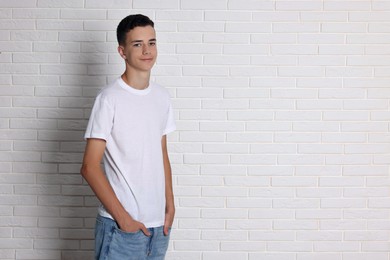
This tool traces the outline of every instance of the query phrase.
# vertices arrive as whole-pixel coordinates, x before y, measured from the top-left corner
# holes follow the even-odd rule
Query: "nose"
[[[149,46],[144,46],[143,51],[143,55],[151,54],[150,53],[150,51]]]

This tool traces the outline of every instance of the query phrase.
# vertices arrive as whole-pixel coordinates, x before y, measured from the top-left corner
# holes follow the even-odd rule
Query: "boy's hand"
[[[119,227],[122,231],[127,232],[134,233],[140,230],[146,235],[144,236],[150,236],[150,233],[143,223],[136,221],[132,219],[127,219],[127,221],[125,221],[121,224],[119,224]]]
[[[166,209],[165,218],[164,227],[164,231],[163,231],[165,236],[167,236],[169,233],[169,228],[171,228],[173,223],[175,213],[175,209],[173,208],[168,208]]]

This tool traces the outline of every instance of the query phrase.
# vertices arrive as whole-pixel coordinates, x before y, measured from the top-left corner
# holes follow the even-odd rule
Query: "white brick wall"
[[[0,259],[92,259],[94,221],[97,202],[89,188],[78,173],[84,147],[82,137],[94,98],[99,89],[122,73],[123,65],[116,52],[115,28],[120,19],[131,13],[144,13],[155,20],[159,43],[159,59],[154,71],[153,79],[169,88],[174,102],[178,131],[169,136],[177,210],[177,216],[167,259],[216,260],[220,259],[265,260],[390,260],[390,184],[389,173],[390,151],[390,2],[386,0],[296,0],[197,0],[118,0],[114,1],[82,0],[0,0]]]

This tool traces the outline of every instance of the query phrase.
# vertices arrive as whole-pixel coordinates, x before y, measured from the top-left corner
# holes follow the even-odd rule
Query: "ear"
[[[125,55],[123,46],[119,45],[117,49],[118,51],[118,52],[123,59],[126,59],[126,55]]]

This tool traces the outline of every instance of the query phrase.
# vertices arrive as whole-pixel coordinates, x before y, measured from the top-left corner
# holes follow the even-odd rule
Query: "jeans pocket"
[[[118,227],[113,228],[116,230],[114,231],[124,236],[135,236],[142,232],[142,231],[140,228],[139,230],[134,232],[130,232],[124,231]]]
[[[147,238],[141,230],[134,232],[126,232],[116,227],[114,227],[112,231],[112,237],[109,248],[108,253],[108,259],[112,260],[133,259],[143,259],[147,251]]]

